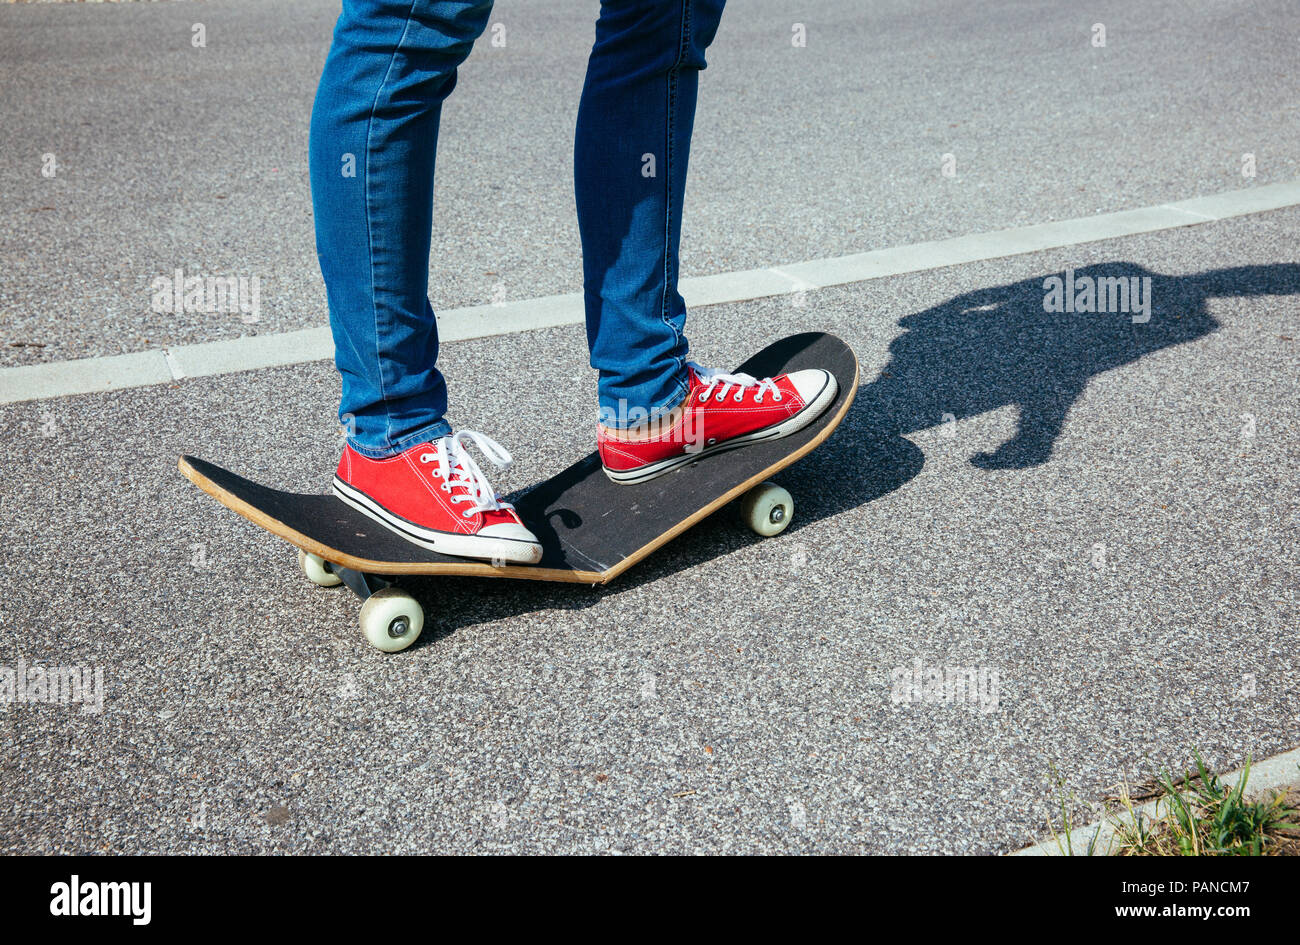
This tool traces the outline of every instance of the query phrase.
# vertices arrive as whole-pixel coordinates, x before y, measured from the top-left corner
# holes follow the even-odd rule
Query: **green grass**
[[[1272,852],[1286,839],[1295,820],[1296,810],[1287,806],[1286,792],[1275,792],[1265,798],[1247,799],[1245,795],[1250,772],[1250,759],[1246,764],[1236,785],[1228,788],[1206,766],[1199,752],[1194,752],[1198,776],[1194,780],[1190,773],[1183,780],[1191,788],[1181,793],[1168,773],[1161,774],[1156,780],[1165,795],[1156,801],[1155,815],[1148,820],[1127,802],[1128,820],[1119,824],[1116,837],[1119,855],[1144,856],[1263,855]]]
[[[1070,813],[1071,803],[1078,804],[1077,796],[1066,790],[1064,778],[1058,772],[1054,764],[1049,763],[1050,779],[1055,789],[1062,827],[1059,834],[1053,822],[1049,821],[1048,825],[1052,840],[1056,843],[1059,852],[1065,855],[1074,855],[1072,839],[1075,829]],[[1099,827],[1088,840],[1086,848],[1086,856],[1096,856]]]
[[[1276,792],[1253,800],[1245,797],[1251,768],[1249,758],[1236,785],[1229,787],[1207,768],[1198,750],[1194,754],[1197,772],[1176,780],[1164,771],[1155,780],[1160,794],[1150,815],[1138,809],[1126,787],[1120,794],[1121,810],[1108,816],[1115,833],[1108,850],[1097,851],[1098,835],[1095,830],[1086,847],[1087,856],[1100,852],[1126,856],[1210,856],[1300,854],[1300,793]],[[1053,767],[1050,774],[1056,787],[1062,830],[1049,823],[1050,834],[1063,854],[1073,853],[1072,837],[1079,829],[1072,824],[1069,812],[1074,796],[1065,794],[1064,781]]]

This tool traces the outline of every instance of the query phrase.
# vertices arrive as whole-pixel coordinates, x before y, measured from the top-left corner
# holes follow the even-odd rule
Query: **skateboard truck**
[[[299,549],[298,559],[301,569],[311,582],[324,588],[344,584],[363,601],[360,616],[361,628],[368,642],[384,652],[395,652],[410,646],[421,633],[424,618],[422,606],[411,595],[394,586],[392,580],[385,576],[358,571],[326,561],[319,556]]]
[[[338,576],[344,584],[351,590],[363,601],[367,600],[383,588],[391,586],[394,582],[382,576],[369,574],[326,562],[322,562],[326,570]]]

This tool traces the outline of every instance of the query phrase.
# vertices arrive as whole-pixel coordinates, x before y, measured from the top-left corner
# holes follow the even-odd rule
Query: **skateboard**
[[[332,495],[288,493],[256,483],[206,461],[187,455],[178,460],[181,473],[221,504],[298,548],[299,565],[309,580],[320,586],[346,585],[362,599],[360,622],[365,639],[382,651],[395,652],[412,644],[423,629],[423,610],[416,599],[394,585],[402,575],[449,575],[598,584],[608,582],[711,513],[742,495],[741,517],[759,536],[777,535],[788,526],[795,507],[789,492],[768,479],[824,442],[845,416],[858,388],[858,364],[853,352],[842,340],[824,333],[800,333],[775,342],[740,365],[737,370],[760,378],[816,366],[833,372],[839,386],[836,398],[813,423],[789,436],[713,454],[648,482],[623,486],[607,479],[596,452],[511,498],[517,512],[543,545],[542,559],[535,565],[500,564],[444,555],[411,544]]]

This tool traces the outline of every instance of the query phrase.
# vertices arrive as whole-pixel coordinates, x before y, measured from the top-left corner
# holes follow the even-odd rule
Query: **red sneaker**
[[[341,500],[418,546],[449,555],[515,563],[537,563],[543,551],[534,534],[523,525],[512,505],[501,501],[465,448],[472,441],[496,467],[506,469],[512,460],[503,447],[481,433],[467,430],[416,446],[388,459],[371,459],[345,446],[333,484],[333,492]]]
[[[731,374],[689,363],[690,388],[677,423],[656,436],[633,441],[617,439],[598,427],[597,446],[606,475],[616,483],[629,484],[648,481],[705,456],[755,442],[785,437],[802,428],[818,417],[835,398],[838,385],[833,375],[824,370],[811,369],[759,380],[747,374]]]

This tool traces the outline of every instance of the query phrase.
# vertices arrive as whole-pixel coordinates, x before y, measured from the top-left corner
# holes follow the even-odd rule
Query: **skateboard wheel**
[[[298,564],[305,575],[312,583],[322,587],[329,587],[338,585],[342,582],[338,575],[329,570],[323,559],[318,556],[298,549]]]
[[[360,627],[369,644],[384,652],[397,652],[411,645],[420,635],[423,624],[423,611],[421,606],[410,594],[391,586],[379,590],[364,601],[360,613]]]
[[[767,537],[777,535],[787,527],[793,515],[794,505],[792,496],[786,489],[772,482],[764,482],[750,490],[742,500],[741,515],[745,523],[757,534]]]

